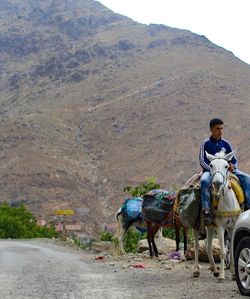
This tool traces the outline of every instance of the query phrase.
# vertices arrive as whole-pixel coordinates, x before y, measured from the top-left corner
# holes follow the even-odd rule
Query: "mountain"
[[[144,25],[113,12],[97,1],[89,0],[0,0],[0,110],[1,118],[0,145],[1,149],[0,190],[0,200],[9,202],[13,205],[24,203],[39,217],[56,222],[55,209],[73,209],[76,214],[67,218],[69,222],[83,222],[83,234],[96,235],[108,223],[114,222],[115,212],[128,194],[123,193],[123,186],[140,184],[146,177],[156,176],[162,188],[168,189],[179,186],[199,170],[198,154],[201,141],[209,135],[208,121],[215,116],[222,117],[225,122],[225,135],[237,149],[240,169],[250,172],[249,114],[250,108],[250,67],[228,51],[212,43],[204,36],[200,36],[189,31],[156,24]]]

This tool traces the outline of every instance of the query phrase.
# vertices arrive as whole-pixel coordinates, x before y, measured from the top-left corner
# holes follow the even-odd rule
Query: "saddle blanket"
[[[143,196],[142,213],[143,218],[144,218],[149,221],[157,223],[164,225],[172,225],[174,222],[173,204],[175,200],[176,196],[176,192],[171,190],[155,189],[147,193]]]
[[[121,213],[123,214],[123,218],[129,223],[130,222],[134,222],[140,219],[141,217],[142,210],[142,206],[143,198],[139,197],[132,197],[134,198],[130,198],[126,199],[124,203],[121,208]]]

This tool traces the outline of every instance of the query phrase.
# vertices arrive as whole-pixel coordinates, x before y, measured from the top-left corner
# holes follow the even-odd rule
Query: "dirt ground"
[[[224,282],[219,282],[217,278],[214,277],[209,268],[209,263],[199,262],[201,269],[199,278],[193,278],[192,274],[193,274],[194,261],[186,261],[182,252],[180,260],[170,258],[170,256],[162,254],[158,258],[151,259],[147,252],[139,254],[128,254],[124,256],[118,256],[110,254],[97,254],[95,258],[97,262],[102,263],[104,267],[114,268],[117,274],[122,273],[130,275],[135,275],[134,273],[142,277],[142,283],[145,289],[149,287],[158,277],[158,282],[163,280],[162,284],[157,284],[159,288],[155,288],[155,298],[163,298],[178,299],[182,298],[189,299],[196,299],[200,298],[204,299],[227,298],[244,298],[239,291],[236,282],[232,280],[232,276],[230,271],[226,269],[226,278]],[[151,298],[145,293],[141,298]],[[165,295],[161,294],[163,289],[165,291]],[[148,274],[151,274],[150,279],[148,278]]]

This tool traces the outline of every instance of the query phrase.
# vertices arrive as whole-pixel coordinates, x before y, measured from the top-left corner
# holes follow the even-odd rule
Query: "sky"
[[[250,64],[250,42],[249,38],[250,26],[250,0],[98,0],[104,5],[113,11],[121,14],[141,23],[146,24],[154,23],[155,24],[160,24],[181,29],[186,29],[198,34],[206,36],[210,41],[232,52],[236,56],[243,61]]]

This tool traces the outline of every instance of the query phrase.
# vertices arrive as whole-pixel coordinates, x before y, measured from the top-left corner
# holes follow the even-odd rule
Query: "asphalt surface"
[[[177,266],[165,267],[153,267],[139,268],[129,267],[130,260],[115,260],[111,258],[96,260],[96,254],[60,244],[52,240],[37,239],[39,240],[0,240],[0,299],[72,299],[105,298],[109,299],[124,298],[150,298],[191,299],[243,298],[238,291],[236,283],[231,280],[230,272],[226,272],[227,277],[225,283],[218,283],[211,273],[204,266],[201,272],[201,277],[197,279],[192,278],[192,264],[186,263],[181,263]]]

